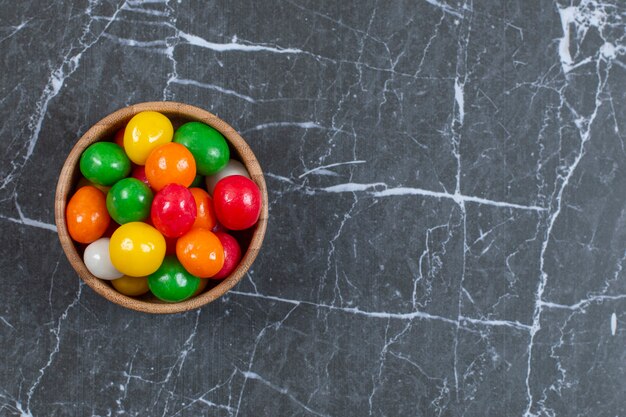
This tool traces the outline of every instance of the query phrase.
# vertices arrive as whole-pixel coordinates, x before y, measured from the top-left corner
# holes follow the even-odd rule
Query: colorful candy
[[[149,217],[153,196],[152,192],[148,186],[141,181],[135,178],[126,178],[116,183],[111,189],[107,195],[106,202],[108,212],[115,221],[120,224],[141,221]]]
[[[215,174],[206,177],[206,184],[207,190],[209,194],[213,195],[214,189],[217,183],[222,179],[229,176],[234,175],[241,175],[250,178],[248,172],[241,162],[231,159],[225,167],[221,170]]]
[[[130,296],[139,296],[147,293],[149,289],[147,277],[133,277],[125,275],[120,278],[111,281],[112,286],[119,292],[125,295]]]
[[[106,208],[106,199],[103,192],[92,186],[85,186],[78,189],[68,203],[66,209],[66,220],[69,234],[73,240],[82,243],[90,243],[101,237],[105,232],[110,222],[110,217]]]
[[[112,235],[109,248],[111,260],[115,268],[125,275],[136,277],[146,276],[156,271],[161,264],[165,255],[166,245],[164,237],[154,227],[142,222],[131,222],[120,226]]]
[[[180,127],[174,135],[174,142],[179,143],[187,147],[194,156],[198,172],[203,175],[211,175],[216,173],[226,166],[230,157],[230,151],[227,142],[221,133],[215,129],[201,122],[188,122]]]
[[[196,166],[194,158],[190,151],[183,145],[176,143],[168,143],[153,150],[148,157],[145,164],[145,173],[150,185],[154,190],[158,191],[167,185],[173,183],[186,187],[190,186],[195,179],[196,175]]]
[[[129,296],[140,296],[150,291],[158,298],[167,302],[178,302],[200,294],[212,280],[221,280],[231,275],[242,260],[242,246],[246,248],[261,211],[261,192],[242,163],[236,160],[230,160],[230,149],[224,137],[216,129],[199,122],[187,122],[174,133],[170,120],[160,113],[148,111],[136,114],[123,129],[118,130],[110,142],[97,142],[87,148],[80,157],[80,170],[84,177],[80,178],[75,193],[68,202],[66,210],[67,227],[72,240],[89,245],[83,251],[83,260],[88,270],[99,279],[109,280],[116,291]]]
[[[174,256],[166,256],[158,270],[148,277],[148,284],[150,289],[155,296],[160,299],[167,302],[177,302],[182,301],[194,295],[200,285],[200,279],[188,272]]]
[[[144,165],[151,151],[164,144],[172,141],[173,133],[173,127],[169,119],[165,116],[157,112],[151,111],[145,111],[137,114],[130,120],[125,129],[124,138],[124,148],[131,161],[139,165]]]
[[[261,194],[259,189],[253,181],[241,175],[233,175],[220,180],[215,187],[213,197],[214,206],[217,217],[220,223],[228,229],[233,230],[241,230],[246,229],[254,225],[257,221],[259,217],[261,209]]]
[[[224,249],[218,237],[212,232],[206,229],[200,228],[194,228],[188,232],[177,240],[176,250],[176,254],[179,260],[186,270],[197,277],[204,278],[209,278],[215,275],[222,269],[224,262]]]
[[[213,206],[212,200],[208,193],[202,189],[198,188],[190,188],[189,190],[192,194],[195,201],[197,214],[195,221],[192,227],[202,227],[211,230],[215,227],[217,222]]]
[[[89,146],[82,154],[80,160],[80,170],[84,177],[90,181],[105,186],[109,186],[129,175],[131,168],[130,160],[125,154],[123,149],[114,143],[108,142],[98,142]]]
[[[235,238],[228,234],[223,232],[216,232],[215,234],[222,244],[224,252],[224,263],[222,269],[217,274],[212,277],[214,279],[222,279],[228,277],[236,268],[241,260],[242,254],[239,244]]]

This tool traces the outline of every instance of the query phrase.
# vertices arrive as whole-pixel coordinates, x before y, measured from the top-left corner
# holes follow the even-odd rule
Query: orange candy
[[[93,186],[88,185],[79,188],[69,201],[66,208],[66,218],[68,231],[72,239],[81,243],[90,243],[98,239],[104,234],[108,227],[110,222],[110,218],[106,206],[106,198],[104,193]]]
[[[177,143],[170,142],[160,146],[152,151],[147,158],[145,165],[145,173],[149,183],[154,190],[158,191],[170,183],[176,183],[188,188],[194,180],[196,175],[196,165],[194,157],[186,147]]]
[[[190,190],[196,203],[197,213],[196,219],[192,227],[202,227],[211,230],[214,228],[217,222],[212,200],[209,194],[201,188],[190,188]]]
[[[183,267],[190,273],[200,278],[207,278],[211,277],[219,272],[223,266],[224,262],[224,252],[223,247],[219,239],[215,234],[208,230],[203,228],[192,228],[189,232],[178,238],[176,246],[176,254]]]

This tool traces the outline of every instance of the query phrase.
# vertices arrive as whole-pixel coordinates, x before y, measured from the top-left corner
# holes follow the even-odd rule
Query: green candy
[[[107,195],[106,202],[107,209],[112,219],[121,225],[127,223],[145,220],[149,216],[153,198],[153,194],[149,187],[141,181],[135,178],[126,178],[117,182],[109,191]]]
[[[200,279],[186,271],[182,265],[175,256],[169,255],[164,258],[163,262],[157,271],[148,276],[148,285],[152,293],[158,298],[163,301],[170,302],[179,302],[189,298],[195,293],[200,284]]]
[[[205,182],[204,181],[204,177],[201,175],[196,175],[196,176],[189,188],[196,187],[202,188]]]
[[[219,131],[201,122],[188,122],[180,127],[175,133],[173,141],[181,144],[188,148],[194,157],[196,164],[197,172],[202,175],[211,175],[216,173],[226,166],[230,158],[230,150],[225,139]]]
[[[128,176],[131,170],[131,163],[129,159],[122,148],[116,144],[111,142],[96,142],[88,147],[81,156],[80,161],[80,170],[84,177],[90,181],[100,185],[109,186]]]

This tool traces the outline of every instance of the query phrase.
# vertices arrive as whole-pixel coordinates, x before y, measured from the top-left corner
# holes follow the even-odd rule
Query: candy
[[[233,230],[241,230],[246,229],[254,225],[257,221],[259,217],[261,209],[261,192],[253,181],[241,175],[233,175],[225,178],[219,181],[214,190],[213,200],[215,211],[217,218],[222,225],[228,229]]]
[[[120,278],[123,274],[118,271],[112,264],[109,254],[109,238],[100,238],[87,246],[84,252],[83,258],[85,265],[89,271],[98,278],[106,280],[111,280]]]
[[[126,178],[116,183],[111,189],[107,195],[106,202],[108,212],[117,223],[122,224],[139,221],[143,220],[149,216],[153,196],[152,192],[148,186],[136,178]]]
[[[214,233],[219,239],[223,247],[224,253],[224,264],[221,270],[211,278],[215,279],[223,279],[230,275],[237,267],[241,259],[242,255],[240,247],[236,239],[228,234],[223,232]]]
[[[227,142],[219,131],[201,122],[190,122],[181,126],[174,135],[174,142],[179,143],[188,148],[195,158],[198,173],[202,175],[210,175],[214,174],[226,166],[230,157],[230,151]]]
[[[246,248],[261,211],[262,195],[242,162],[230,159],[230,148],[224,136],[214,128],[199,122],[190,122],[183,125],[174,133],[172,124],[167,117],[157,112],[147,111],[137,114],[107,142],[95,142],[83,152],[79,165],[84,178],[80,179],[74,195],[67,204],[66,215],[69,234],[76,242],[88,244],[83,253],[83,260],[89,271],[98,278],[108,280],[117,291],[128,296],[140,296],[151,290],[158,299],[168,302],[178,302],[202,293],[210,283],[209,279],[220,280],[232,275],[242,259],[241,241]]]
[[[145,171],[145,166],[141,165],[136,165],[131,172],[131,176],[141,181],[149,187],[150,187],[150,183],[148,181]]]
[[[169,184],[159,191],[155,196],[152,204],[151,213],[151,220],[155,227],[166,237],[178,237],[190,230],[196,218],[197,212],[196,205],[192,193],[186,188],[178,184]]]
[[[89,146],[82,154],[80,160],[80,170],[84,177],[90,181],[102,185],[109,186],[129,175],[131,168],[130,160],[125,154],[123,149],[114,143],[108,142],[98,142]]]
[[[166,256],[158,270],[148,277],[148,284],[150,289],[155,296],[160,299],[167,302],[177,302],[182,301],[194,295],[200,284],[200,279],[188,272],[174,256]]]
[[[189,190],[192,194],[196,204],[197,214],[195,221],[192,227],[202,227],[211,230],[216,226],[216,218],[211,197],[207,192],[199,188],[190,188]]]
[[[96,240],[102,236],[106,230],[110,222],[110,217],[106,208],[105,196],[103,192],[92,186],[85,186],[78,189],[67,204],[66,211],[66,220],[69,234],[73,240],[82,243],[90,243]]]
[[[185,146],[177,143],[168,143],[153,150],[148,157],[145,164],[145,173],[150,185],[154,190],[158,191],[170,183],[175,183],[186,187],[190,186],[196,176],[196,164],[193,156]]]
[[[250,178],[249,174],[247,170],[243,164],[237,160],[231,159],[226,166],[221,170],[215,174],[206,177],[206,184],[207,190],[209,194],[213,195],[214,189],[217,183],[222,179],[229,176],[234,175],[241,175]]]
[[[201,278],[208,278],[213,276],[219,272],[222,268],[224,263],[224,252],[223,247],[218,237],[210,231],[202,228],[194,228],[182,236],[177,241],[176,250],[176,254],[180,262],[189,273]]]
[[[160,234],[158,230],[147,224],[140,222],[131,222],[120,226],[113,234],[111,238],[109,248],[111,260],[116,269],[126,275],[137,277],[146,276],[156,271],[161,264],[165,255],[166,245],[164,237]]]
[[[139,296],[147,293],[149,289],[147,277],[133,277],[125,275],[120,278],[111,281],[111,283],[116,290],[121,293],[128,296]]]
[[[137,114],[130,120],[125,129],[124,138],[124,148],[130,160],[139,165],[144,165],[151,151],[164,144],[172,141],[173,133],[173,126],[167,117],[157,112],[151,111],[145,111]]]

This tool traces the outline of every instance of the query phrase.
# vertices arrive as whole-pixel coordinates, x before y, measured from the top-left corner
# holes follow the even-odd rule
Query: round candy
[[[152,192],[148,186],[136,178],[126,178],[116,183],[107,194],[106,203],[108,211],[111,216],[117,223],[122,224],[139,221],[143,220],[149,216],[153,196]]]
[[[114,143],[108,142],[96,142],[88,147],[81,156],[80,161],[80,170],[84,177],[90,181],[102,185],[109,186],[129,175],[131,168],[130,161],[122,148]]]
[[[109,238],[100,238],[87,246],[84,252],[83,259],[86,267],[92,274],[98,278],[106,280],[113,280],[122,277],[123,274],[118,271],[112,264],[109,254]]]
[[[72,239],[80,243],[90,243],[101,237],[105,233],[110,222],[110,217],[107,211],[104,193],[93,186],[85,186],[78,189],[67,204],[66,211],[66,220],[69,233]]]
[[[176,247],[176,255],[186,270],[190,273],[201,278],[208,278],[213,276],[219,272],[222,268],[224,263],[224,252],[223,247],[218,237],[209,230],[201,228],[194,228],[178,239]]]
[[[145,173],[150,185],[154,190],[158,191],[170,183],[175,183],[186,187],[190,186],[196,176],[196,164],[193,156],[189,150],[183,145],[176,143],[167,143],[153,150],[148,157],[145,164]]]
[[[206,185],[208,192],[212,195],[217,182],[226,177],[233,175],[241,175],[250,178],[249,174],[247,170],[243,164],[237,160],[231,159],[228,163],[225,168],[213,175],[206,177]]]
[[[198,188],[190,188],[189,190],[192,194],[195,201],[197,212],[196,219],[192,227],[202,227],[211,230],[215,227],[217,221],[214,210],[212,200],[208,193],[202,189]]]
[[[116,132],[113,142],[115,143],[119,146],[123,148],[124,148],[124,135],[125,127],[120,129]]]
[[[158,270],[148,277],[148,284],[150,289],[155,296],[161,300],[168,302],[177,302],[182,301],[193,296],[200,285],[200,279],[188,272],[174,256],[166,256]]]
[[[83,187],[88,185],[93,186],[101,191],[106,195],[110,189],[111,187],[98,184],[92,182],[83,177],[81,177],[78,182],[76,186],[76,189]]]
[[[159,191],[155,196],[152,204],[151,213],[151,220],[154,225],[164,236],[172,238],[178,237],[190,230],[195,221],[197,213],[196,204],[192,193],[185,187],[178,184],[169,184]]]
[[[220,180],[217,184],[214,190],[213,201],[216,214],[219,221],[225,228],[232,230],[241,230],[246,229],[254,225],[257,221],[260,215],[262,199],[260,191],[256,184],[251,180],[241,175],[233,175]]]
[[[226,166],[230,157],[230,151],[227,142],[220,132],[213,128],[201,122],[188,122],[180,127],[174,135],[174,141],[183,145],[188,148],[193,155],[196,163],[198,173],[202,175],[211,175],[217,172]]]
[[[145,171],[145,166],[141,165],[136,165],[133,169],[131,173],[131,176],[141,181],[149,187],[150,187],[150,183],[148,181]]]
[[[131,222],[120,226],[113,234],[111,238],[109,247],[111,260],[116,269],[126,275],[137,277],[146,276],[156,271],[161,264],[165,255],[166,244],[163,236],[154,227],[142,222]]]
[[[205,183],[205,177],[201,175],[197,174],[190,186],[191,187],[197,188],[202,187]]]
[[[144,165],[151,151],[159,146],[172,141],[173,133],[173,127],[169,119],[160,113],[152,111],[145,111],[137,114],[130,120],[125,129],[124,136],[124,148],[130,160],[139,165]]]
[[[242,256],[240,247],[236,239],[227,233],[221,232],[217,232],[216,235],[222,244],[224,252],[224,264],[221,270],[211,278],[215,279],[222,279],[228,277],[238,266]]]
[[[120,278],[111,281],[112,286],[119,292],[125,295],[130,296],[138,296],[147,293],[149,289],[147,277],[133,277],[125,275]]]

